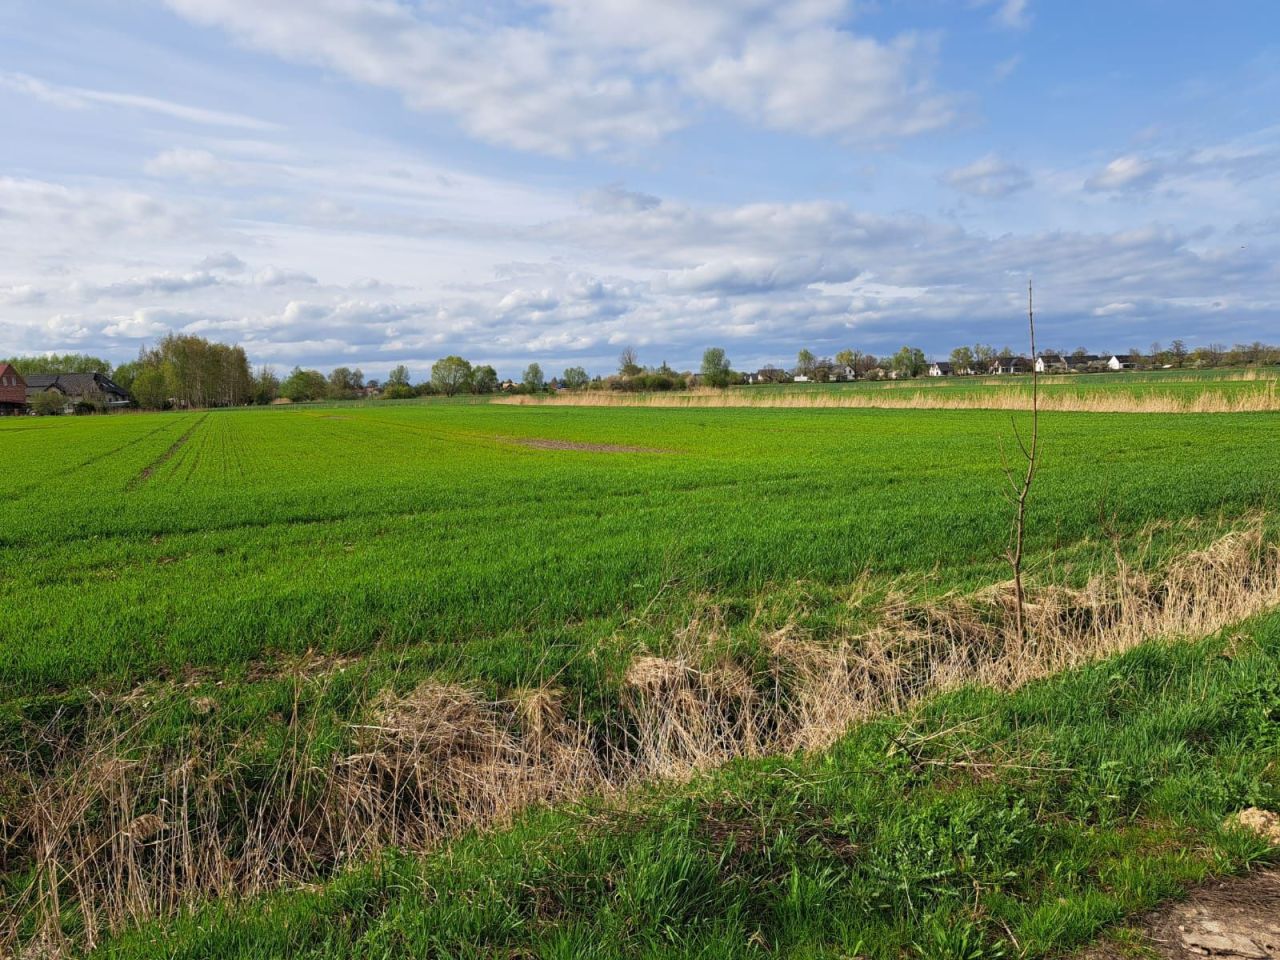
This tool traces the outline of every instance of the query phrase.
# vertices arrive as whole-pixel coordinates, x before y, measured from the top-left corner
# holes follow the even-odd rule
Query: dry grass
[[[747,388],[728,390],[701,388],[675,393],[635,394],[599,391],[560,394],[546,397],[523,395],[501,398],[493,402],[522,405],[707,408],[870,408],[968,410],[978,409],[1031,410],[1031,395],[1025,384],[1005,381],[989,390],[954,392],[907,383],[894,384],[888,389],[778,391]],[[1235,379],[1263,379],[1265,383],[1257,388],[1227,393],[1206,391],[1192,395],[1156,392],[1098,391],[1091,393],[1040,393],[1041,411],[1112,413],[1236,413],[1280,411],[1276,379],[1241,376]]]
[[[598,729],[572,719],[556,690],[529,690],[499,702],[457,685],[425,683],[403,696],[377,696],[337,750],[302,710],[290,726],[291,744],[264,784],[235,762],[238,751],[198,740],[141,749],[122,714],[146,717],[145,698],[97,704],[84,721],[87,732],[72,740],[52,720],[27,753],[4,756],[0,772],[15,818],[0,823],[5,872],[25,863],[33,877],[0,930],[0,950],[16,947],[23,918],[36,922],[22,938],[49,956],[73,950],[63,931],[68,918],[80,917],[84,933],[74,949],[90,948],[97,937],[207,897],[248,894],[283,884],[315,881],[346,861],[367,857],[390,845],[423,851],[462,831],[504,823],[524,807],[629,787],[654,778],[679,778],[731,759],[824,748],[859,720],[903,709],[936,692],[975,682],[1009,689],[1069,667],[1129,649],[1154,636],[1204,635],[1280,602],[1280,551],[1265,539],[1260,515],[1201,550],[1149,574],[1124,563],[1078,588],[1044,586],[1029,590],[1027,643],[1017,640],[1011,584],[923,603],[890,596],[873,630],[817,641],[793,626],[766,635],[751,662],[726,655],[728,629],[712,607],[673,638],[669,655],[635,657],[623,678],[623,707],[615,728]],[[300,683],[324,684],[331,672],[300,674]]]

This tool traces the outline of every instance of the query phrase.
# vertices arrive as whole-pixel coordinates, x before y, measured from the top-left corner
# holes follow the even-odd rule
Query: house
[[[953,373],[953,365],[948,361],[936,361],[929,366],[928,375],[931,377],[951,376]]]
[[[807,383],[812,382],[810,377],[803,374],[799,374],[793,377],[793,382],[798,383]]]
[[[26,381],[26,400],[28,404],[36,394],[51,392],[60,393],[65,397],[68,409],[83,405],[106,408],[121,408],[129,405],[133,401],[129,393],[105,375],[96,373],[71,373],[31,375]]]
[[[1037,357],[1035,365],[1036,373],[1075,373],[1084,372],[1100,365],[1104,360],[1097,355],[1077,353],[1071,355],[1051,354],[1043,354]]]
[[[0,415],[11,415],[25,412],[28,406],[26,396],[27,386],[26,382],[18,370],[8,363],[0,363]]]
[[[776,383],[785,382],[788,378],[788,374],[783,370],[769,366],[766,366],[753,373],[746,374],[745,379],[747,384]]]
[[[994,375],[1026,374],[1032,372],[1033,367],[1031,361],[1024,357],[998,357],[991,365],[989,372]]]
[[[1136,359],[1133,355],[1126,354],[1122,355],[1112,355],[1105,363],[1107,369],[1114,371],[1126,369],[1134,369],[1136,366]]]

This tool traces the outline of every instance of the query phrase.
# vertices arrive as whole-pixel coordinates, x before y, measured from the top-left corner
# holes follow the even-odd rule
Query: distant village
[[[623,350],[616,373],[592,377],[581,367],[571,367],[548,379],[537,362],[528,364],[520,380],[500,379],[492,365],[474,365],[458,355],[441,358],[432,365],[429,377],[413,384],[407,366],[396,366],[383,381],[367,379],[359,368],[337,367],[328,374],[296,366],[283,380],[269,367],[251,368],[243,349],[190,336],[170,335],[132,361],[114,368],[106,360],[79,354],[16,357],[0,362],[0,415],[50,415],[96,413],[128,409],[182,409],[306,402],[319,400],[398,399],[435,395],[556,392],[570,390],[665,391],[704,386],[825,383],[950,377],[1109,373],[1137,370],[1197,369],[1280,364],[1280,347],[1259,343],[1231,346],[1213,345],[1191,349],[1176,339],[1167,349],[1156,343],[1146,352],[1095,354],[1081,348],[1071,352],[1045,351],[1032,358],[981,345],[953,349],[947,359],[928,360],[921,349],[905,346],[887,358],[855,350],[842,350],[830,359],[802,349],[791,368],[769,365],[752,372],[733,371],[722,349],[707,349],[700,372],[679,372],[664,363],[656,367],[642,366],[633,348]]]

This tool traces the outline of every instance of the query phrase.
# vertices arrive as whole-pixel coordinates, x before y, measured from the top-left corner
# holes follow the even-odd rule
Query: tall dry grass
[[[209,897],[247,895],[284,884],[313,881],[390,845],[424,851],[463,831],[502,824],[526,807],[693,773],[728,760],[824,748],[859,720],[906,709],[932,694],[975,682],[1009,689],[1069,667],[1126,650],[1155,636],[1204,635],[1280,603],[1280,550],[1264,536],[1264,517],[1257,516],[1200,550],[1148,573],[1122,561],[1081,587],[1029,586],[1026,641],[1019,640],[1011,584],[925,602],[890,595],[873,629],[817,640],[793,625],[766,634],[751,660],[729,657],[728,627],[713,604],[679,631],[666,655],[636,657],[625,672],[621,711],[611,726],[585,724],[554,689],[535,689],[496,701],[462,685],[426,682],[405,695],[380,694],[338,747],[310,710],[297,709],[288,730],[290,744],[266,779],[237,763],[237,747],[194,733],[182,742],[146,745],[135,735],[151,709],[145,695],[93,704],[72,738],[55,719],[32,734],[24,749],[0,756],[0,776],[12,812],[0,825],[5,871],[28,868],[33,881],[9,905],[0,936],[0,952],[26,949],[31,956],[57,956],[91,948],[101,936]],[[334,674],[302,666],[297,689],[322,688]],[[73,942],[63,931],[72,916],[84,932]]]
[[[682,392],[637,394],[597,391],[541,396],[522,395],[500,398],[493,402],[520,405],[689,408],[866,408],[968,410],[1031,410],[1031,393],[1021,385],[961,392],[903,384],[887,389],[779,391],[748,388],[725,390],[698,388]],[[1263,387],[1226,393],[1209,391],[1183,396],[1166,392],[1123,392],[1067,393],[1041,392],[1039,403],[1042,411],[1113,413],[1191,413],[1212,414],[1280,411],[1276,380],[1267,378]]]

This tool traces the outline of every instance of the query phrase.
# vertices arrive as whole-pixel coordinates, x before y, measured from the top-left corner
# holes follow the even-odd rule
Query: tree
[[[722,348],[713,347],[705,350],[702,358],[701,371],[702,380],[706,385],[723,389],[729,385],[731,375],[730,364],[725,352]]]
[[[853,369],[856,361],[856,351],[849,349],[838,351],[835,357],[835,362],[842,367]]]
[[[304,402],[325,398],[328,388],[328,381],[321,372],[314,370],[307,370],[296,366],[280,387],[281,395],[294,402]]]
[[[131,391],[135,401],[142,408],[152,410],[163,410],[168,404],[168,394],[165,374],[159,366],[147,364],[140,370],[132,382]]]
[[[410,381],[409,369],[402,364],[392,369],[387,378],[382,394],[384,399],[409,399],[416,395]]]
[[[627,345],[619,356],[619,374],[625,377],[630,377],[638,375],[643,371],[638,362],[637,353],[633,347]]]
[[[112,365],[106,360],[85,354],[75,353],[61,354],[54,354],[31,356],[16,356],[5,359],[0,357],[0,363],[8,363],[24,374],[91,373],[98,373],[112,377]]]
[[[922,349],[903,346],[893,357],[891,361],[891,369],[900,377],[917,377],[923,374],[928,368],[928,364]]]
[[[451,355],[436,361],[431,368],[431,383],[438,391],[446,396],[452,396],[461,391],[469,388],[473,371],[470,363],[459,356]]]
[[[1025,442],[1018,430],[1016,420],[1011,420],[1018,448],[1027,465],[1020,482],[1015,476],[1013,468],[1005,459],[1005,474],[1010,487],[1008,495],[1013,508],[1008,549],[1006,555],[1013,575],[1015,595],[1016,634],[1020,645],[1026,645],[1025,600],[1022,570],[1024,550],[1026,510],[1036,473],[1039,438],[1038,372],[1032,366],[1031,417],[1031,429],[1029,442]],[[1028,284],[1028,323],[1031,357],[1036,355],[1035,334],[1031,280]]]
[[[182,407],[211,407],[243,404],[251,398],[253,380],[247,357],[241,347],[209,341],[199,336],[168,334],[152,349],[142,351],[138,361],[139,365],[160,370],[164,376],[166,397]]]
[[[1185,363],[1188,355],[1188,353],[1184,340],[1176,339],[1172,343],[1170,349],[1170,353],[1173,366],[1181,368]]]
[[[543,390],[545,386],[545,379],[542,369],[538,363],[534,362],[528,365],[523,374],[522,383],[525,388],[531,392],[535,392]]]
[[[798,376],[811,377],[814,372],[816,361],[814,354],[807,349],[803,349],[798,352],[795,373]]]
[[[358,368],[354,370],[346,367],[337,367],[329,375],[329,397],[337,399],[350,399],[363,389],[364,383],[364,377],[362,371]]]
[[[581,389],[587,386],[590,381],[590,377],[582,366],[566,368],[562,376],[561,381],[567,389]]]
[[[145,360],[141,359],[127,362],[115,368],[114,372],[110,375],[112,380],[123,389],[131,392],[134,381],[145,365]]]
[[[271,367],[265,365],[258,368],[253,379],[252,399],[255,404],[264,405],[269,404],[279,396],[280,388],[280,381]]]
[[[45,390],[33,395],[30,402],[32,412],[39,416],[55,416],[63,413],[66,405],[66,397],[60,392],[56,390]]]
[[[952,350],[950,354],[950,361],[952,365],[952,372],[958,375],[968,372],[972,372],[975,368],[975,357],[972,349],[966,346],[961,346]]]
[[[489,394],[495,392],[498,386],[498,379],[496,369],[490,365],[482,365],[474,368],[472,374],[471,389],[474,394]]]
[[[974,345],[973,349],[973,353],[977,368],[981,372],[985,372],[989,371],[997,356],[995,349],[989,345],[979,343]]]

